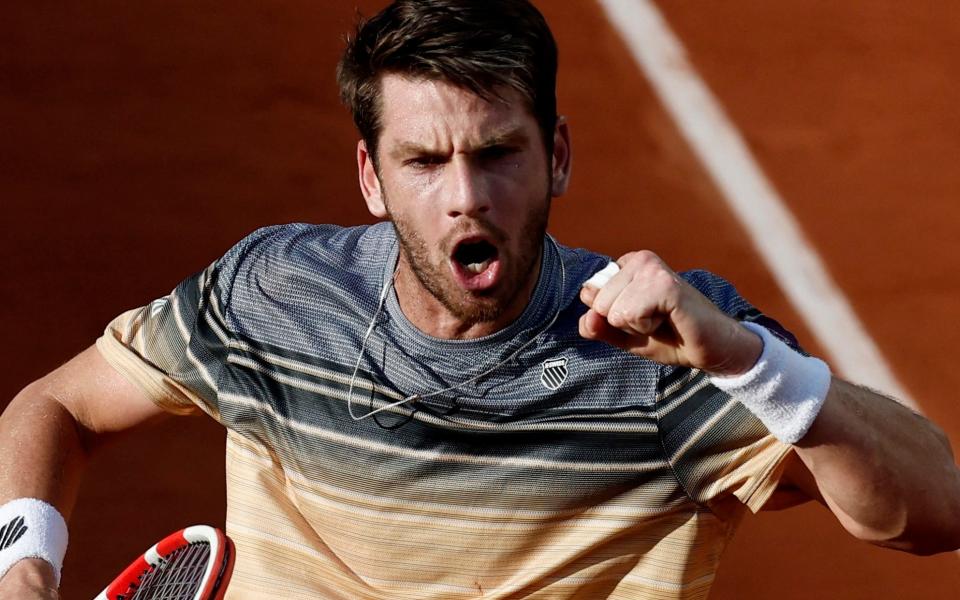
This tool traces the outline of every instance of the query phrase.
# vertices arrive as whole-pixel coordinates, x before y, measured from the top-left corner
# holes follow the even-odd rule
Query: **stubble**
[[[548,221],[551,198],[549,194],[537,210],[530,210],[518,234],[520,242],[516,254],[508,253],[509,236],[502,230],[483,220],[465,221],[441,240],[439,252],[431,252],[423,236],[400,215],[391,214],[387,203],[389,216],[395,227],[403,256],[420,284],[454,317],[467,325],[497,321],[509,309],[515,306],[519,295],[527,288],[526,283],[539,274],[533,273],[541,254]],[[481,230],[496,242],[500,250],[500,257],[506,269],[504,278],[493,289],[482,292],[473,292],[463,289],[454,282],[450,272],[449,262],[453,241],[464,232]]]

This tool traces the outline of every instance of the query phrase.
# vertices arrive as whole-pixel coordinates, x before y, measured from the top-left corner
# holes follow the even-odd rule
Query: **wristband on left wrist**
[[[711,383],[740,402],[758,418],[777,439],[792,444],[800,440],[806,433],[816,418],[829,390],[831,378],[830,368],[821,359],[800,354],[763,327],[754,323],[742,322],[744,327],[759,335],[763,343],[763,350],[755,365],[747,372],[734,377],[710,376]]]

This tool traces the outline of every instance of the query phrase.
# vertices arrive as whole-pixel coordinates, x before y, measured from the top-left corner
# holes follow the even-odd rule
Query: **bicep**
[[[70,412],[85,438],[96,438],[124,431],[140,425],[159,420],[169,414],[152,401],[145,391],[122,375],[107,362],[95,346],[91,346],[34,384],[39,392],[57,401]]]

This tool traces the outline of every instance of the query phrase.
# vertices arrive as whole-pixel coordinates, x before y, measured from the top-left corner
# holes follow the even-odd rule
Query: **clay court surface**
[[[352,224],[369,221],[355,182],[353,125],[337,101],[332,70],[355,11],[353,1],[323,2],[98,2],[78,4],[12,3],[0,23],[0,194],[2,198],[2,331],[4,351],[0,395],[4,399],[94,341],[112,316],[165,294],[182,278],[205,266],[241,237],[260,225],[294,221]],[[960,447],[959,371],[954,360],[960,344],[960,168],[960,5],[929,0],[861,2],[731,0],[722,2],[658,1],[695,66],[722,104],[905,387]],[[815,353],[823,349],[786,299],[595,2],[540,0],[561,47],[560,109],[571,122],[575,155],[572,193],[556,203],[550,230],[563,242],[615,255],[637,248],[653,249],[677,269],[703,267],[724,274],[754,303],[786,324]],[[198,418],[173,420],[112,446],[94,461],[75,511],[62,591],[65,600],[89,599],[129,560],[164,533],[195,522],[222,524],[224,516],[223,435],[215,424]],[[711,598],[841,599],[957,598],[960,588],[960,557],[952,553],[924,559],[869,547],[847,536],[824,508],[811,505],[747,519],[726,555]],[[382,3],[363,2],[367,13]]]

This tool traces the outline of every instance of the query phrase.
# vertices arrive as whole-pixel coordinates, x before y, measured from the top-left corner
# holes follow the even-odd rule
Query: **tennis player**
[[[0,421],[1,598],[54,598],[67,541],[66,525],[87,453],[100,438],[172,414],[205,413],[227,427],[228,529],[238,552],[227,598],[704,598],[726,541],[744,512],[809,499],[825,504],[851,534],[870,543],[925,555],[960,547],[960,477],[946,436],[932,423],[882,395],[834,376],[823,361],[807,355],[777,322],[750,305],[725,280],[706,272],[677,273],[650,251],[636,250],[615,260],[558,243],[546,233],[551,199],[565,193],[571,173],[570,127],[555,109],[556,47],[542,15],[525,0],[399,0],[359,26],[339,64],[338,82],[361,135],[356,154],[362,196],[380,223],[372,226],[284,225],[257,230],[165,297],[116,317],[96,344],[17,395]]]

